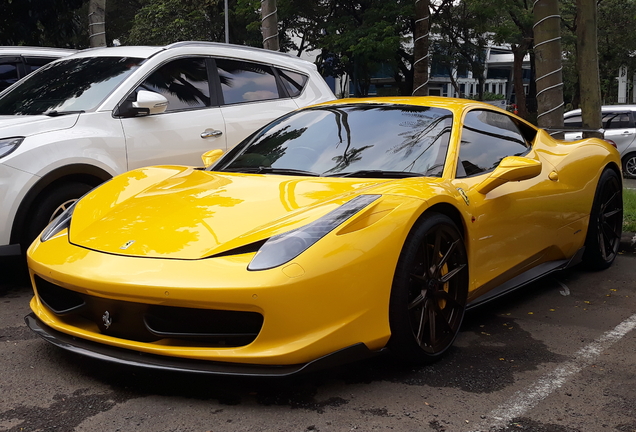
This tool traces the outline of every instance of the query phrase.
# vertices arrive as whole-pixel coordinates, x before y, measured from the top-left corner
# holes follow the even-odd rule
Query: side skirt
[[[583,247],[577,251],[575,255],[568,260],[559,260],[546,262],[534,267],[519,275],[505,282],[469,303],[466,308],[468,310],[498,298],[533,282],[553,272],[569,268],[581,262],[585,248]]]

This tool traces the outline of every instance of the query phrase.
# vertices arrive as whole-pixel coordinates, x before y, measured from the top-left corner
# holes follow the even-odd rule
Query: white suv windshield
[[[87,111],[93,109],[109,95],[116,87],[140,65],[143,59],[126,57],[95,57],[62,60],[45,67],[5,94],[0,99],[0,115],[34,115],[43,114],[58,115],[67,112]]]

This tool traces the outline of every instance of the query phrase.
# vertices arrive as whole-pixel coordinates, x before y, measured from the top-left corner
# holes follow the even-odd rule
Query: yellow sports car
[[[203,155],[208,168],[165,166],[138,169],[119,176],[84,196],[47,227],[27,252],[35,294],[26,320],[30,328],[56,346],[100,359],[155,368],[222,374],[287,375],[339,362],[352,361],[387,350],[408,362],[425,363],[439,358],[455,340],[466,309],[552,272],[583,262],[597,269],[609,267],[617,255],[622,225],[622,185],[619,153],[603,139],[562,142],[510,113],[484,103],[449,98],[423,97],[343,100],[299,110],[274,121],[219,158],[219,150]]]

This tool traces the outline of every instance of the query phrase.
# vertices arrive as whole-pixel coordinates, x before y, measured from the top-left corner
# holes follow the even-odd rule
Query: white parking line
[[[563,288],[560,290],[560,294],[564,296],[568,296],[570,295],[570,291],[568,287],[560,281],[556,280],[556,282]]]
[[[594,362],[602,352],[619,340],[636,327],[636,313],[611,330],[607,332],[593,342],[576,352],[573,359],[558,367],[548,374],[538,380],[524,391],[519,391],[506,403],[491,411],[473,432],[483,432],[506,426],[512,419],[521,416],[540,402],[565,383],[569,377],[577,373]]]

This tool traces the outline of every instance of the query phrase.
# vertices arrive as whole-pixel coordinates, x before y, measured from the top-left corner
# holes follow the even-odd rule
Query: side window
[[[582,121],[581,116],[582,115],[578,114],[577,115],[573,115],[568,117],[564,119],[564,126],[570,128],[581,128],[582,126]]]
[[[504,114],[483,110],[475,110],[468,113],[465,117],[460,146],[459,161],[456,177],[462,177],[471,176],[492,170],[499,164],[502,159],[508,156],[521,156],[529,150],[529,146],[517,126],[510,117]]]
[[[299,73],[286,70],[278,69],[278,73],[284,86],[288,93],[291,98],[299,96],[302,92],[308,80],[307,76]]]
[[[208,75],[205,58],[198,57],[183,58],[172,61],[162,66],[150,75],[138,88],[156,92],[162,94],[169,102],[166,112],[207,107],[211,105]]]
[[[249,62],[221,59],[217,59],[216,62],[221,85],[224,104],[234,104],[255,101],[276,99],[280,97],[275,77],[271,67]]]
[[[25,63],[26,74],[28,74],[51,62],[56,58],[42,57],[27,57],[23,59]]]
[[[16,82],[18,78],[18,73],[16,64],[4,63],[6,64],[0,64],[0,91],[8,87],[12,84]]]
[[[630,118],[629,113],[622,112],[620,113],[607,113],[603,114],[602,121],[604,129],[615,129],[630,128]]]

